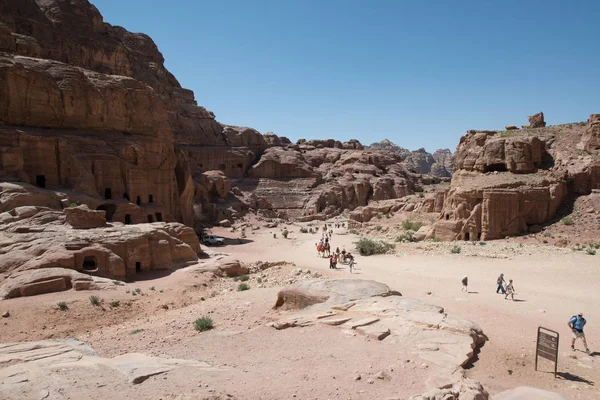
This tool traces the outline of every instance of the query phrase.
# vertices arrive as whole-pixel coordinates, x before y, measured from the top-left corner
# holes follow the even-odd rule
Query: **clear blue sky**
[[[446,147],[454,151],[460,137],[468,129],[500,129],[507,125],[527,124],[526,116],[543,110],[549,124],[583,121],[592,113],[600,113],[600,0],[465,0],[413,1],[289,0],[170,0],[91,0],[99,9],[107,22],[150,35],[165,57],[167,66],[184,87],[194,90],[198,103],[213,111],[220,122],[253,127],[262,132],[272,131],[295,141],[300,138],[335,138],[343,141],[354,137],[366,144],[386,138],[408,149],[423,147],[430,151]]]

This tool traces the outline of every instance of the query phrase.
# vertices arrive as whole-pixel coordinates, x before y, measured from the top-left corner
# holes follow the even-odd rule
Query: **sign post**
[[[538,357],[544,358],[554,362],[554,374],[556,379],[557,373],[558,355],[559,333],[557,332],[540,326],[538,327],[536,351],[535,368],[537,372],[538,362]]]

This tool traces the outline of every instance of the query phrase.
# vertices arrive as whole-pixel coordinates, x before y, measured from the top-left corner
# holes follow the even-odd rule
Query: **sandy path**
[[[548,247],[548,256],[515,255],[507,259],[492,259],[449,254],[445,255],[431,255],[409,254],[415,245],[403,245],[397,255],[385,255],[369,257],[358,257],[355,277],[383,282],[400,291],[406,296],[418,298],[444,307],[448,312],[473,320],[479,324],[490,339],[481,351],[479,359],[468,373],[471,377],[481,380],[493,393],[520,385],[531,385],[561,392],[569,398],[599,398],[600,394],[593,384],[600,379],[597,357],[589,357],[582,352],[571,353],[570,337],[566,322],[575,313],[582,310],[589,322],[586,331],[589,347],[600,352],[600,325],[598,309],[600,294],[597,288],[600,277],[600,259],[580,253],[556,254]],[[276,229],[250,235],[251,244],[228,247],[226,251],[246,261],[263,260],[286,260],[295,262],[298,267],[328,272],[328,259],[317,259],[314,244],[319,235],[293,233],[290,239],[273,239],[272,234]],[[539,325],[556,330],[561,334],[559,361],[560,379],[554,379],[552,374],[534,371],[536,330]],[[516,303],[496,293],[495,281],[500,272],[513,279],[518,293]],[[353,235],[339,235],[333,234],[333,246],[353,250],[352,242],[358,238]],[[465,274],[470,277],[469,294],[462,293],[460,281]],[[351,276],[345,265],[333,274],[344,278]],[[551,364],[542,360],[540,366],[546,371],[552,370]],[[489,242],[488,246],[501,246],[501,242]],[[225,236],[232,235],[225,231],[220,231]],[[582,344],[578,341],[577,347],[582,350]]]

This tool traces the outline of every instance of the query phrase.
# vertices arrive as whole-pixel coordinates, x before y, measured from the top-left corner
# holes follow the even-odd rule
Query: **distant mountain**
[[[372,150],[386,150],[391,151],[401,156],[408,169],[418,173],[427,174],[438,177],[451,177],[454,170],[454,158],[452,152],[448,149],[442,149],[436,150],[433,154],[428,153],[423,147],[415,151],[411,151],[395,144],[387,139],[383,140],[365,147]]]

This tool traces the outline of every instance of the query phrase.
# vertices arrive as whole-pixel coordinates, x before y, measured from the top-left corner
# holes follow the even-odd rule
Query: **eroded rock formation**
[[[425,200],[420,210],[440,212],[440,218],[427,236],[447,240],[485,240],[501,238],[534,230],[555,217],[559,208],[569,195],[587,194],[593,189],[600,187],[600,167],[597,158],[593,156],[595,129],[599,126],[598,119],[593,114],[586,125],[570,124],[544,128],[542,113],[529,118],[538,129],[533,134],[529,130],[504,132],[488,131],[470,131],[462,137],[455,153],[456,171],[452,177],[451,188]],[[576,145],[583,150],[588,153],[577,152]],[[442,196],[444,204],[440,208]]]
[[[386,139],[379,142],[371,144],[368,148],[372,150],[385,150],[394,152],[400,156],[409,170],[421,174],[428,174],[440,178],[450,178],[454,170],[454,158],[450,150],[446,149],[438,149],[432,155],[423,148],[413,151],[403,148]]]

